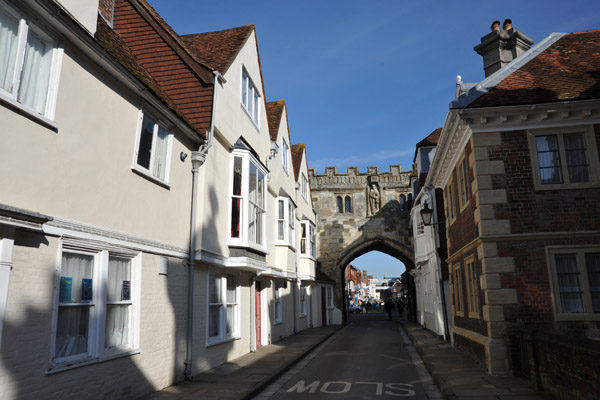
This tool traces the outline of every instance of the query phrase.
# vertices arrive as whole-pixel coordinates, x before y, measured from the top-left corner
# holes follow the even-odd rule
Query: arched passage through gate
[[[335,282],[334,297],[335,308],[338,314],[334,321],[345,322],[347,302],[345,298],[345,289],[343,271],[351,261],[364,254],[374,251],[385,253],[403,262],[407,270],[412,269],[414,265],[414,253],[411,233],[409,228],[410,214],[410,202],[412,190],[410,185],[411,171],[403,172],[399,166],[390,166],[390,172],[379,172],[378,167],[367,167],[367,173],[359,173],[358,168],[349,167],[346,173],[338,173],[336,167],[327,167],[324,174],[317,174],[314,169],[309,169],[309,176],[313,206],[317,212],[317,253],[319,269]]]

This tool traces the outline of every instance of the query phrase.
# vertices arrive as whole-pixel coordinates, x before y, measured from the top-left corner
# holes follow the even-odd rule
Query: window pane
[[[155,149],[155,154],[154,158],[152,174],[158,178],[164,180],[165,178],[167,158],[168,146],[168,132],[163,129],[162,127],[158,126],[157,129],[157,135]]]
[[[590,182],[589,165],[586,158],[586,151],[583,133],[575,133],[573,134],[565,134],[563,137],[564,141],[566,158],[570,183],[586,182]]]
[[[73,253],[63,253],[61,269],[61,277],[60,302],[81,302],[84,278],[86,281],[86,288],[90,286],[88,284],[92,280],[93,274],[93,265],[94,257],[90,255],[77,254]],[[64,280],[61,278],[71,278],[69,284],[69,280]],[[83,297],[90,299],[90,296]]]
[[[351,213],[352,211],[351,198],[348,196],[346,196],[345,199],[345,212],[347,213]]]
[[[341,196],[337,196],[336,200],[337,202],[337,212],[339,213],[343,213],[343,201]]]
[[[52,57],[53,45],[43,39],[34,31],[30,28],[28,34],[23,68],[21,72],[21,77],[18,97],[18,101],[29,106],[41,114],[45,112],[46,101],[48,89]]]
[[[593,305],[594,313],[600,313],[600,253],[589,253],[585,255],[587,272],[592,300]]]
[[[576,254],[557,254],[555,257],[557,276],[562,312],[569,313],[580,313],[584,311],[582,293],[579,278],[580,274],[577,265],[577,259]]]
[[[236,313],[237,305],[233,304],[234,305],[227,305],[227,311],[226,330],[226,334],[232,334],[236,332],[236,319],[235,317]]]
[[[55,357],[59,358],[88,353],[88,344],[89,320],[89,306],[83,306],[81,307],[59,307],[56,338]]]
[[[236,295],[236,279],[234,275],[227,275],[227,303],[235,303],[237,302]]]
[[[399,200],[400,206],[400,210],[403,211],[406,209],[406,199],[405,195],[401,194]]]
[[[219,316],[220,310],[222,306],[220,305],[209,305],[209,337],[214,337],[219,336],[219,320],[220,322]]]
[[[257,197],[258,195],[257,202],[258,206],[262,209],[264,209],[264,195],[265,191],[264,190],[264,180],[265,176],[262,172],[258,171],[258,173],[257,180],[258,178]]]
[[[107,285],[107,302],[124,301],[131,301],[131,262],[129,259],[113,257],[109,257]]]
[[[536,142],[541,183],[544,184],[559,184],[563,182],[558,144],[556,135],[550,135],[546,136],[540,136],[536,137]]]
[[[247,106],[247,93],[248,79],[245,73],[243,71],[242,76],[242,88],[241,99],[242,103],[246,108]]]
[[[107,312],[105,334],[105,348],[118,347],[130,347],[129,339],[130,335],[129,327],[130,325],[130,313],[131,305],[107,305]]]
[[[256,204],[257,202],[257,186],[258,172],[256,166],[255,166],[251,163],[250,162],[249,169],[249,199]]]
[[[151,154],[153,137],[154,125],[154,121],[149,118],[148,116],[144,115],[143,120],[138,151],[137,164],[149,170],[150,166]]]
[[[240,238],[240,229],[241,207],[241,198],[238,196],[241,196],[242,172],[242,157],[234,157],[233,181],[233,185],[232,192],[233,195],[231,207],[231,238]]]
[[[16,59],[18,30],[19,20],[2,8],[0,6],[0,49],[3,49],[0,52],[0,86],[3,90],[12,92],[11,87],[13,79]]]
[[[209,281],[209,302],[212,303],[220,303],[221,301],[221,283],[220,278],[214,276],[210,276]]]

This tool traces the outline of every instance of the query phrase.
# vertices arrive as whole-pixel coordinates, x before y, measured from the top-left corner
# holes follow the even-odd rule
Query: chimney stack
[[[509,19],[505,19],[502,32],[500,29],[500,21],[494,21],[491,26],[491,33],[481,38],[481,43],[474,47],[474,50],[483,57],[485,76],[489,76],[509,63],[530,48],[533,43],[531,39],[512,27],[512,21]]]

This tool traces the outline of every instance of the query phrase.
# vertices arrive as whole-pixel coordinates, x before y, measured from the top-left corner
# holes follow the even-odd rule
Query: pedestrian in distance
[[[389,320],[392,320],[392,311],[394,307],[394,303],[390,300],[389,300],[385,302],[384,307],[385,310],[388,314]]]
[[[397,304],[397,308],[399,313],[399,317],[402,318],[402,316],[404,308],[404,304],[402,300],[398,300]]]

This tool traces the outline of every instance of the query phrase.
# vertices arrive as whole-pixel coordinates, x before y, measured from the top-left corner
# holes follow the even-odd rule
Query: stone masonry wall
[[[317,258],[322,271],[336,281],[335,296],[335,306],[343,310],[343,270],[350,261],[359,256],[373,250],[378,250],[395,257],[405,263],[407,269],[412,268],[414,253],[412,245],[412,236],[409,230],[410,206],[401,211],[399,200],[402,193],[407,199],[412,192],[410,185],[411,171],[402,171],[400,165],[392,165],[389,172],[379,172],[378,167],[368,167],[366,173],[360,173],[356,167],[348,167],[346,173],[338,173],[336,167],[327,167],[324,174],[317,174],[315,169],[309,169],[309,175],[313,205],[317,212]],[[349,196],[352,203],[352,212],[338,212],[336,199],[340,195],[343,201]],[[377,210],[371,211],[369,199],[373,185],[378,190],[380,197]]]

